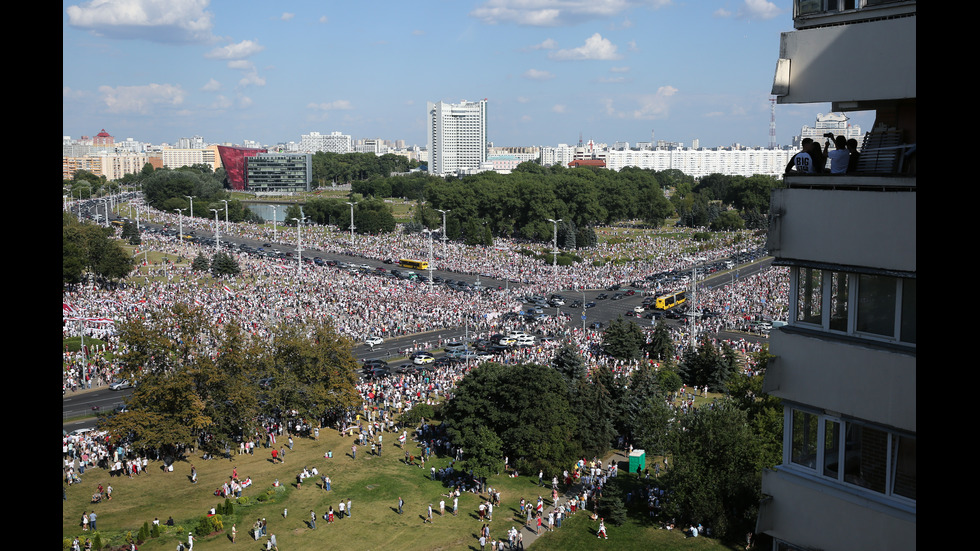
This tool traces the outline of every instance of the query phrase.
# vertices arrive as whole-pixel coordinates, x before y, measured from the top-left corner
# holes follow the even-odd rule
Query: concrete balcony
[[[785,181],[789,187],[772,191],[770,210],[772,217],[767,247],[777,259],[802,260],[830,265],[857,266],[897,272],[916,273],[916,198],[914,177],[814,175],[787,177]]]
[[[914,349],[903,350],[900,345],[889,345],[816,331],[808,331],[788,326],[771,331],[769,351],[777,357],[769,365],[762,390],[781,399],[812,406],[831,413],[860,419],[910,432],[916,432],[916,358]]]
[[[831,481],[802,475],[789,468],[780,467],[775,470],[763,470],[762,490],[769,498],[763,502],[758,519],[758,530],[789,543],[806,545],[808,549],[838,550],[842,549],[895,551],[916,550],[916,517],[914,505],[904,506]]]

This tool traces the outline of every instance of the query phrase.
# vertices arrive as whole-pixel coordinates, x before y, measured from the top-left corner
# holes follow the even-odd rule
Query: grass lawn
[[[110,478],[105,470],[89,469],[81,476],[83,483],[68,487],[63,505],[63,537],[92,536],[92,532],[82,532],[79,526],[82,512],[96,510],[99,531],[104,545],[119,545],[146,522],[159,518],[162,524],[171,516],[177,526],[165,528],[161,536],[141,544],[141,551],[172,550],[195,527],[199,518],[225,500],[212,494],[237,469],[240,480],[250,476],[254,484],[243,491],[247,503],[237,506],[234,518],[223,517],[224,532],[197,540],[206,549],[259,548],[265,538],[256,543],[248,532],[258,517],[267,519],[270,534],[276,534],[281,550],[318,550],[338,545],[346,549],[397,549],[401,551],[447,549],[477,549],[480,524],[476,511],[481,496],[466,492],[459,498],[460,516],[449,515],[453,501],[447,500],[447,516],[438,516],[438,501],[449,489],[429,478],[430,467],[442,468],[450,463],[450,458],[433,458],[424,469],[404,463],[404,451],[393,445],[397,435],[386,433],[384,455],[371,456],[359,445],[356,461],[350,457],[351,437],[341,437],[336,431],[322,430],[319,441],[294,437],[294,449],[286,453],[286,463],[272,464],[270,450],[260,447],[253,456],[235,454],[231,459],[202,460],[198,453],[176,462],[172,474],[161,471],[161,462],[150,462],[147,474],[131,479],[124,477]],[[686,539],[680,534],[657,529],[640,520],[622,527],[609,526],[610,540],[597,545],[613,549],[649,549],[652,544],[666,549],[726,549],[709,538]],[[540,492],[549,504],[551,495],[536,486],[536,477],[496,477],[489,482],[502,493],[502,505],[495,509],[494,522],[490,523],[492,537],[503,538],[511,525],[520,525],[517,517],[521,497],[533,502]],[[560,531],[542,536],[535,544],[535,549],[596,549],[595,524],[582,512],[567,522]],[[357,515],[329,524],[321,517],[330,505],[337,511],[340,500],[350,498]],[[305,465],[331,477],[332,492],[322,490],[319,477],[307,478],[301,488],[296,486],[296,476]],[[113,500],[93,505],[89,502],[98,484],[113,486]],[[436,512],[433,524],[422,524],[429,502]],[[318,513],[317,530],[307,527],[311,508]],[[238,543],[233,546],[229,536],[232,523],[237,523]],[[198,484],[191,484],[189,476],[192,463],[198,470]],[[397,515],[397,497],[405,499],[404,515]],[[323,458],[328,449],[333,452],[333,459]],[[279,489],[272,488],[275,479],[282,483]],[[408,447],[413,454],[419,452],[415,446]],[[280,437],[277,446],[287,443]]]

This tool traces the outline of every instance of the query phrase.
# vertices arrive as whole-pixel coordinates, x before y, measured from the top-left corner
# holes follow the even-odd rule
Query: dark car
[[[615,293],[611,298],[611,300],[619,300],[623,298],[625,294],[621,293]]]
[[[608,295],[605,293],[601,293],[595,297],[598,300],[603,300],[608,298]]]
[[[592,301],[589,302],[584,305],[584,306],[586,309],[595,307],[597,306],[596,302]]]

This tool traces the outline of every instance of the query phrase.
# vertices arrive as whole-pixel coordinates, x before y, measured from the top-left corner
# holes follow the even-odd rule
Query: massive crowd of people
[[[466,293],[362,271],[312,265],[297,266],[296,261],[233,253],[242,271],[236,278],[201,279],[189,264],[204,248],[160,233],[144,232],[137,260],[148,250],[165,254],[165,260],[141,266],[140,275],[126,285],[109,290],[89,283],[64,290],[63,337],[83,336],[100,344],[64,354],[63,393],[106,385],[119,377],[119,366],[112,358],[120,345],[113,326],[131,317],[167,312],[174,304],[200,305],[210,324],[237,323],[248,334],[260,339],[268,338],[272,326],[282,321],[330,320],[339,334],[359,342],[370,334],[387,338],[417,334],[412,348],[433,350],[445,344],[444,332],[466,327],[474,338],[485,338],[493,333],[517,330],[558,338],[503,352],[497,362],[549,364],[560,342],[574,347],[590,369],[608,365],[617,377],[626,377],[648,360],[619,361],[601,352],[602,330],[570,324],[566,317],[548,317],[530,323],[504,314],[520,310],[525,295],[598,288],[640,280],[652,273],[692,267],[683,257],[696,244],[671,232],[645,241],[618,236],[583,254],[584,260],[571,267],[555,266],[517,251],[529,245],[499,238],[493,247],[468,247],[456,242],[434,242],[435,269],[509,281],[505,288]],[[401,444],[414,427],[401,427],[393,414],[446,399],[474,362],[464,362],[357,383],[365,409],[344,416],[335,429],[365,434],[381,453],[380,434],[390,431]],[[709,334],[724,330],[753,330],[749,322],[759,318],[778,319],[784,316],[788,297],[788,278],[785,268],[773,268],[733,279],[729,285],[697,291],[700,308],[718,315],[697,321],[700,330]],[[303,248],[375,260],[406,258],[428,259],[430,243],[425,235],[388,234],[350,238],[341,231],[305,226],[302,230]],[[148,451],[129,449],[124,442],[111,448],[104,434],[90,433],[63,436],[65,482],[78,483],[86,468],[98,468],[120,476],[139,476],[148,461]],[[285,433],[310,435],[313,428],[326,426],[322,420],[269,419],[242,443],[239,453],[253,453],[256,446],[276,447],[276,439]],[[220,233],[290,246],[297,230],[221,223]],[[554,498],[552,515],[566,515],[601,491],[603,479],[594,468],[578,465],[576,479],[588,470],[583,494],[563,504]],[[744,357],[743,370],[752,373],[751,353],[762,348],[757,338],[726,341]],[[677,417],[690,409],[696,389],[684,389],[667,400]],[[411,435],[424,447],[449,445],[424,425]],[[690,327],[670,326],[679,359],[691,340]],[[726,258],[747,245],[728,244],[697,253],[707,258]],[[215,222],[183,217],[183,231],[213,232]],[[150,210],[150,220],[178,228],[178,216]],[[472,491],[455,473],[439,471],[432,474]],[[657,507],[663,494],[652,485],[645,497]],[[222,488],[223,493],[236,493],[239,488]]]

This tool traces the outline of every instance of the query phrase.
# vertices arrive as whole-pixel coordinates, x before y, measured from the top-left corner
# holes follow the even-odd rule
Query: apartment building
[[[785,403],[782,464],[763,473],[763,501],[756,530],[773,538],[773,550],[916,550],[916,399],[916,2],[912,0],[794,0],[794,30],[782,34],[772,92],[780,104],[832,103],[833,112],[875,111],[875,124],[865,137],[857,171],[841,175],[819,174],[786,175],[785,188],[773,191],[771,205],[772,220],[767,245],[777,265],[788,266],[792,275],[789,324],[772,332],[770,350],[775,357],[766,374],[764,389]]]

